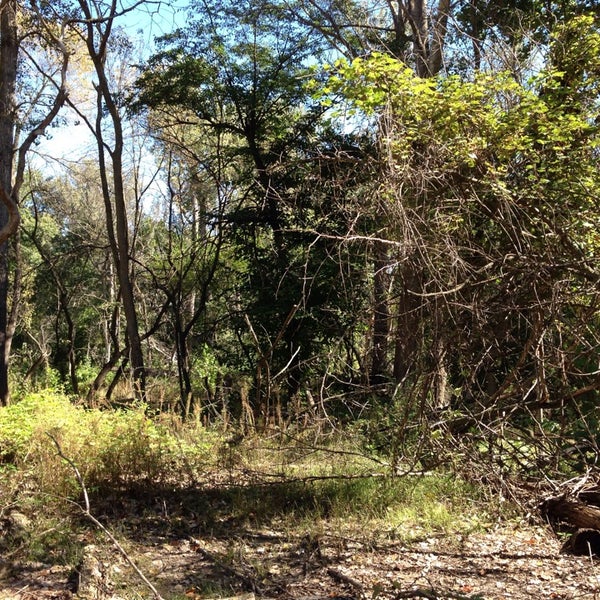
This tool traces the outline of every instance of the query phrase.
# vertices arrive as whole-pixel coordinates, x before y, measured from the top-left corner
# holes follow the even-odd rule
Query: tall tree
[[[14,332],[19,289],[18,276],[15,280],[15,294],[13,298],[13,313],[9,320],[8,305],[9,275],[7,237],[17,231],[19,219],[17,206],[20,188],[22,184],[27,152],[38,137],[42,135],[57,115],[66,98],[66,79],[69,53],[64,40],[64,19],[50,25],[39,11],[36,2],[29,5],[11,0],[3,0],[0,4],[0,242],[0,403],[7,403],[9,399],[8,366],[12,336]],[[32,70],[40,75],[41,90],[29,90],[33,97],[32,104],[17,101],[17,83],[19,79],[20,51],[31,60]],[[43,49],[56,52],[58,56],[58,66],[56,72],[40,72],[39,66],[28,47],[37,43]],[[42,90],[51,89],[49,102],[40,98]],[[20,24],[31,29],[23,32],[19,31]],[[27,80],[26,74],[21,73],[21,80]]]
[[[16,87],[19,46],[17,27],[17,8],[18,4],[16,0],[7,0],[0,5],[0,184],[2,190],[2,198],[7,200],[0,205],[0,227],[4,228],[9,223],[9,207],[14,201],[12,194],[15,129],[17,121]],[[8,245],[5,239],[0,246],[0,403],[7,404],[9,397],[7,341],[8,295],[9,280],[8,263]]]
[[[92,0],[78,0],[82,17],[76,20],[76,30],[86,45],[97,79],[94,85],[96,93],[96,114],[94,122],[86,120],[97,142],[101,181],[106,213],[107,232],[120,287],[120,295],[125,316],[127,337],[126,344],[135,391],[141,397],[145,397],[145,369],[132,276],[130,233],[124,178],[124,135],[122,107],[118,96],[123,93],[111,84],[109,61],[111,45],[126,42],[119,39],[115,30],[119,15],[123,13],[116,2],[109,3]],[[110,123],[110,136],[107,132],[106,120]]]

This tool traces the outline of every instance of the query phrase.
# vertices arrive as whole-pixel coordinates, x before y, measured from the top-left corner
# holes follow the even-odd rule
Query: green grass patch
[[[364,442],[358,433],[304,431],[294,436],[279,432],[246,438],[210,431],[195,423],[184,425],[175,418],[162,415],[149,416],[144,404],[116,410],[90,410],[74,404],[66,396],[48,391],[29,395],[9,407],[0,408],[0,510],[16,507],[31,518],[33,534],[21,542],[29,558],[47,556],[60,563],[69,562],[78,552],[78,539],[89,537],[90,526],[70,501],[81,502],[81,489],[71,466],[60,457],[52,438],[56,439],[63,453],[78,466],[90,495],[93,509],[123,539],[146,529],[166,538],[189,535],[190,521],[197,530],[236,536],[236,530],[259,527],[283,529],[293,535],[318,533],[323,528],[355,534],[367,531],[411,540],[435,532],[457,532],[483,527],[489,518],[482,509],[483,491],[453,474],[441,473],[395,477],[386,476],[386,464],[363,452]]]
[[[321,523],[328,522],[341,530],[355,531],[363,529],[375,530],[406,539],[419,537],[425,532],[452,532],[472,530],[483,526],[486,518],[482,509],[482,496],[472,485],[457,478],[435,474],[425,477],[386,478],[382,477],[347,479],[343,477],[336,479],[282,482],[272,484],[232,486],[206,491],[189,504],[194,512],[203,514],[207,525],[217,522],[226,522],[228,527],[234,522],[243,527],[271,527],[275,522],[286,529],[311,531]]]

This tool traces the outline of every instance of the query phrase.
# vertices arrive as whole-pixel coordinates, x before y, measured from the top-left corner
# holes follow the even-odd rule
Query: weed
[[[79,501],[82,492],[70,466],[59,457],[48,432],[57,440],[64,454],[77,465],[90,492],[92,504],[114,520],[111,526],[120,539],[146,525],[165,535],[186,535],[192,514],[196,529],[231,533],[231,527],[279,527],[293,536],[319,537],[325,530],[362,535],[366,530],[411,540],[432,531],[451,532],[481,527],[487,517],[478,515],[480,491],[459,478],[438,472],[423,476],[388,477],[386,466],[361,451],[364,445],[359,433],[343,436],[331,433],[305,432],[296,436],[278,433],[270,436],[225,438],[196,424],[184,424],[176,419],[149,415],[148,407],[140,404],[124,409],[99,411],[75,406],[65,395],[49,392],[26,395],[21,401],[0,410],[0,510],[15,505],[34,521],[36,534],[21,543],[20,552],[32,559],[45,556],[58,563],[72,563],[84,536],[89,538],[89,524],[82,524],[66,500]]]

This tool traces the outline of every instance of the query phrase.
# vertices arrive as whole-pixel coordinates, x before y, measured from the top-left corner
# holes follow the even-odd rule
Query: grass
[[[324,523],[340,532],[378,531],[408,540],[433,532],[457,532],[484,526],[487,517],[481,510],[481,490],[451,474],[435,473],[425,476],[386,477],[384,462],[363,452],[364,443],[358,434],[301,432],[296,436],[278,434],[243,438],[208,430],[196,424],[184,425],[171,418],[148,416],[147,407],[137,404],[126,410],[88,410],[73,404],[68,397],[52,392],[33,393],[9,407],[0,408],[0,515],[16,508],[31,518],[32,534],[18,551],[27,558],[64,564],[72,563],[91,530],[72,503],[81,501],[81,490],[70,466],[59,457],[49,433],[59,442],[62,450],[80,469],[90,493],[93,508],[117,527],[121,536],[134,538],[149,529],[164,537],[188,536],[189,531],[222,531],[225,536],[245,527],[282,529],[292,534],[318,535]]]

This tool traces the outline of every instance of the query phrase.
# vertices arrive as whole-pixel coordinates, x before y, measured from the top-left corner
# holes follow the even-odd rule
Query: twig
[[[443,599],[454,600],[485,600],[482,596],[478,595],[467,596],[462,594],[451,592],[441,592],[432,588],[428,589],[418,588],[417,589],[397,592],[394,596],[394,599],[424,598],[430,600],[439,600]]]
[[[88,492],[82,476],[74,461],[64,454],[60,445],[56,438],[52,434],[48,433],[47,434],[56,446],[58,455],[62,459],[72,468],[83,494],[85,506],[73,501],[69,501],[78,506],[85,516],[97,527],[104,533],[146,586],[150,589],[153,595],[156,600],[165,600],[154,586],[148,579],[131,558],[123,547],[114,536],[91,512]]]
[[[358,581],[344,574],[336,569],[331,568],[327,569],[327,574],[335,580],[342,583],[349,585],[355,589],[358,593],[361,598],[365,598],[365,591],[363,585]]]

